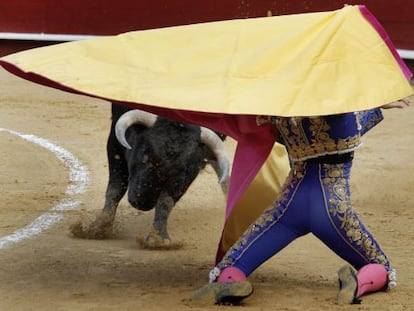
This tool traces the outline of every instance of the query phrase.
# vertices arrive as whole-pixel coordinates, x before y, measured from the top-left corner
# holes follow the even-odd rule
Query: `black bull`
[[[144,242],[144,246],[153,247],[168,246],[171,242],[167,228],[168,218],[173,207],[184,194],[203,168],[208,164],[212,165],[225,191],[229,170],[229,162],[225,154],[223,144],[224,136],[202,127],[165,119],[145,112],[129,108],[112,103],[112,121],[111,128],[107,143],[107,152],[109,172],[109,179],[106,191],[104,207],[100,215],[86,228],[79,224],[72,225],[72,233],[76,236],[85,238],[107,238],[111,233],[114,219],[119,202],[128,190],[128,201],[135,208],[146,211],[155,208],[152,228]]]

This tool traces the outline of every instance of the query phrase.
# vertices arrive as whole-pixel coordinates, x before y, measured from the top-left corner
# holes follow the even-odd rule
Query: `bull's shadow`
[[[162,118],[152,114],[113,103],[112,108],[112,121],[111,128],[107,143],[107,153],[109,173],[109,178],[106,191],[104,207],[99,216],[92,222],[86,225],[81,222],[74,223],[70,228],[74,237],[94,239],[104,239],[113,236],[113,226],[118,204],[127,192],[129,202],[134,208],[144,211],[155,210],[152,228],[145,239],[137,239],[145,248],[172,248],[172,243],[167,228],[169,215],[177,202],[186,192],[198,175],[208,164],[212,166],[218,177],[223,190],[226,194],[230,163],[225,153],[223,141],[226,136],[214,132],[206,128]]]

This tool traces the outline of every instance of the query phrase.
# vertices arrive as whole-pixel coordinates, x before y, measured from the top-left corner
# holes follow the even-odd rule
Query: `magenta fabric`
[[[398,53],[395,47],[386,31],[380,23],[372,13],[367,9],[365,5],[358,5],[359,9],[364,17],[374,28],[381,37],[388,47],[395,59],[398,63],[408,81],[412,78],[412,73],[405,63],[401,58]]]

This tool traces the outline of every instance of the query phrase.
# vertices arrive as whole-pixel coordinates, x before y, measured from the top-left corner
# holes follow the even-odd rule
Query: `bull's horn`
[[[211,149],[216,157],[220,170],[219,183],[223,184],[227,181],[229,177],[230,165],[228,158],[226,154],[223,141],[220,138],[216,133],[209,129],[201,126],[201,142]]]
[[[115,134],[117,138],[121,145],[128,149],[131,149],[131,147],[127,141],[125,135],[128,128],[134,124],[138,124],[143,125],[147,127],[152,127],[157,119],[157,115],[147,112],[135,109],[128,111],[121,116],[116,123],[115,128]]]

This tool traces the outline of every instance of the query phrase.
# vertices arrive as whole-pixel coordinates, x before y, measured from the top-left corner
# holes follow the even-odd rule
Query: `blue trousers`
[[[265,261],[276,254],[294,240],[299,237],[309,233],[313,234],[338,255],[358,270],[363,266],[370,263],[378,263],[384,265],[387,270],[391,269],[388,259],[372,235],[365,227],[357,214],[352,207],[350,196],[350,189],[349,180],[352,161],[338,164],[324,164],[307,161],[293,164],[291,171],[276,201],[263,212],[261,216],[252,224],[226,254],[217,266],[221,270],[226,267],[233,266],[242,270],[246,275],[250,274]]]

